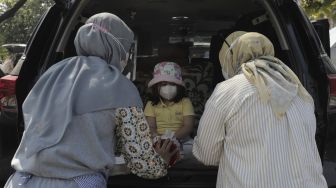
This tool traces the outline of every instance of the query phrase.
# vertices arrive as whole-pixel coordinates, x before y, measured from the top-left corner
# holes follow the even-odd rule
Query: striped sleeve
[[[213,166],[218,166],[219,164],[220,158],[222,155],[224,147],[224,141],[225,131],[223,115],[217,108],[212,105],[213,104],[208,103],[205,108],[205,110],[201,118],[198,129],[197,134],[194,140],[193,151],[194,156],[201,162],[206,165]]]

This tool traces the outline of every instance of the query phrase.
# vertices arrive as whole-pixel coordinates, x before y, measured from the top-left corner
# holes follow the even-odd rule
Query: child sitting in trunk
[[[148,87],[152,89],[152,98],[146,105],[144,112],[152,133],[152,137],[161,136],[168,132],[173,133],[175,138],[183,145],[191,140],[190,135],[193,129],[194,123],[194,110],[190,99],[186,97],[184,83],[182,79],[180,66],[173,62],[161,62],[154,67],[153,79],[149,82]]]

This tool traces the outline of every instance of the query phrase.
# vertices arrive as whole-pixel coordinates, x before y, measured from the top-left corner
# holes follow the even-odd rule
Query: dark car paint
[[[297,72],[303,73],[298,75],[301,81],[302,80],[304,85],[314,98],[315,104],[315,113],[318,124],[317,125],[316,140],[321,158],[323,158],[324,154],[325,139],[327,130],[328,120],[326,119],[327,115],[326,106],[327,108],[328,94],[328,81],[325,68],[320,58],[320,54],[325,52],[320,45],[316,45],[316,41],[320,41],[311,33],[312,31],[307,24],[312,25],[306,19],[305,15],[303,15],[298,6],[295,5],[294,2],[288,1],[287,3],[280,7],[281,15],[278,16],[282,18],[288,35],[289,43],[292,47],[292,54],[295,63],[296,61],[300,67],[297,67],[302,70]]]

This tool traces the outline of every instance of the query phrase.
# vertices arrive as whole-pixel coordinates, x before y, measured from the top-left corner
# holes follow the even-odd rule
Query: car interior
[[[152,76],[154,65],[163,61],[172,61],[182,66],[182,74],[186,87],[187,95],[191,99],[196,115],[196,121],[192,137],[196,134],[198,122],[202,114],[207,100],[218,83],[224,80],[221,71],[218,55],[225,38],[233,31],[255,31],[263,34],[271,40],[275,49],[275,56],[295,70],[284,34],[280,28],[278,21],[266,0],[253,0],[249,1],[243,0],[211,0],[211,4],[204,0],[145,0],[141,1],[131,0],[116,1],[104,0],[85,0],[78,2],[82,8],[75,12],[57,45],[55,61],[47,62],[44,69],[40,69],[40,75],[50,66],[62,59],[76,55],[75,48],[73,42],[78,28],[92,15],[102,12],[108,12],[118,15],[134,31],[136,43],[136,53],[131,70],[131,78],[138,89],[144,104],[148,101],[151,94],[147,85]],[[189,159],[180,162],[170,169],[170,178],[180,178],[179,180],[184,181],[181,175],[189,180],[199,171],[206,171],[209,176],[216,179],[216,167],[205,167],[194,159]],[[184,171],[182,174],[181,170],[187,170],[191,171],[189,175]],[[128,178],[117,177],[122,181]]]
[[[57,48],[57,59],[52,63],[46,66],[46,69],[59,60],[76,55],[75,48],[73,42],[78,28],[91,16],[100,12],[109,12],[115,14],[125,21],[134,32],[136,37],[136,57],[133,62],[132,79],[138,89],[145,105],[151,93],[147,86],[148,82],[152,77],[152,72],[155,64],[164,61],[172,61],[178,63],[182,68],[182,75],[186,85],[187,96],[191,99],[196,115],[196,121],[192,137],[196,134],[198,122],[202,114],[207,100],[211,94],[217,83],[223,81],[218,55],[224,40],[231,32],[239,30],[260,32],[269,38],[273,43],[277,57],[290,66],[291,65],[286,47],[286,41],[282,38],[282,34],[280,29],[276,27],[276,20],[268,10],[266,1],[254,1],[238,0],[234,1],[212,0],[212,3],[208,3],[204,0],[150,0],[140,1],[130,0],[118,1],[97,0],[93,1],[81,1],[83,7],[81,11],[77,13],[69,26],[64,33],[60,42]],[[216,167],[205,167],[194,159],[187,159],[182,161],[172,168],[176,170],[181,169],[210,169],[216,171]]]
[[[198,122],[203,112],[205,104],[211,94],[217,83],[223,81],[218,55],[224,40],[231,32],[239,30],[244,31],[252,31],[259,32],[267,36],[273,43],[277,57],[290,66],[291,65],[289,60],[283,40],[279,40],[281,33],[274,25],[271,15],[265,7],[264,1],[251,1],[241,0],[231,1],[213,0],[212,3],[206,3],[205,0],[154,0],[138,1],[130,0],[118,1],[97,0],[93,1],[83,1],[83,9],[72,22],[71,27],[63,34],[61,42],[57,47],[58,58],[55,62],[61,59],[76,55],[75,48],[73,42],[77,29],[91,16],[100,12],[109,12],[115,14],[125,21],[134,32],[136,37],[136,56],[132,72],[132,80],[137,87],[145,105],[152,92],[147,87],[148,82],[152,77],[152,72],[155,64],[164,61],[172,61],[178,64],[182,67],[182,75],[186,85],[187,94],[193,104],[196,115],[196,121],[194,130],[191,136],[195,136],[197,130]],[[195,163],[183,166],[195,167]],[[52,66],[51,62],[47,67]]]
[[[281,46],[280,41],[276,34],[279,33],[273,26],[271,17],[260,1],[246,1],[242,0],[232,1],[227,1],[215,0],[211,3],[205,3],[205,0],[174,0],[170,1],[162,0],[151,0],[141,1],[127,0],[120,2],[102,0],[88,1],[82,11],[69,29],[64,35],[61,42],[58,46],[57,52],[60,59],[76,55],[73,42],[77,29],[85,23],[86,19],[94,14],[101,12],[107,12],[114,13],[126,22],[134,32],[136,36],[136,56],[134,69],[136,69],[132,76],[133,80],[139,91],[145,105],[150,95],[150,91],[147,87],[147,83],[152,77],[152,72],[155,64],[164,61],[172,61],[178,63],[182,68],[183,74],[183,78],[186,83],[186,88],[188,95],[193,103],[197,115],[197,119],[199,119],[203,111],[206,100],[211,94],[214,88],[218,82],[223,81],[218,56],[219,51],[226,36],[232,32],[238,30],[259,32],[265,35],[272,41],[276,51],[276,56],[284,62],[290,65],[285,48]]]

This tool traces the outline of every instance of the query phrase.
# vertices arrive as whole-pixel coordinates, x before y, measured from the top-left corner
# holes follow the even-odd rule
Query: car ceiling
[[[106,0],[91,0],[84,11],[84,16],[88,17],[99,12],[110,12],[116,14],[123,19],[126,23],[132,27],[140,27],[147,28],[154,23],[160,28],[168,25],[177,27],[181,25],[190,25],[201,30],[217,30],[220,28],[231,27],[234,22],[238,17],[251,11],[260,9],[260,7],[254,3],[256,0],[124,0],[120,1]],[[174,17],[185,16],[189,18],[186,20],[171,20]],[[134,19],[131,18],[132,13],[135,14]]]
[[[157,46],[168,41],[171,36],[211,36],[217,33],[219,30],[232,28],[239,17],[245,14],[261,10],[261,6],[255,3],[258,0],[124,0],[120,1],[110,0],[90,0],[82,13],[83,17],[87,18],[94,14],[101,12],[108,12],[116,14],[126,22],[136,34],[140,43],[150,50],[152,45]],[[188,19],[179,19],[175,20],[171,17],[188,17]],[[132,18],[132,13],[136,15]]]

